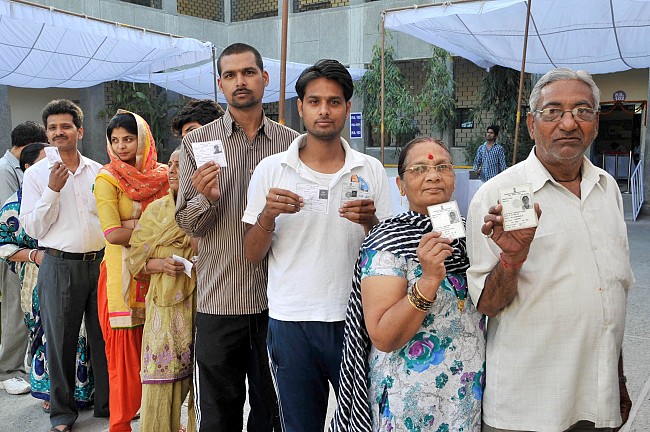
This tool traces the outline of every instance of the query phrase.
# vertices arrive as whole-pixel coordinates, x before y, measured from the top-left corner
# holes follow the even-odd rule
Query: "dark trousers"
[[[98,318],[97,301],[97,284],[99,276],[99,265],[104,253],[100,253],[94,261],[84,261],[59,258],[46,254],[39,269],[38,286],[42,318],[46,339],[46,354],[49,368],[51,409],[50,420],[52,425],[71,425],[77,420],[78,413],[74,395],[77,345],[81,323],[84,316],[90,350],[95,389],[94,400],[94,411],[96,416],[108,416],[108,377],[104,342]]]
[[[269,319],[268,343],[272,374],[276,381],[283,432],[323,432],[327,413],[330,382],[338,398],[341,359],[344,333],[344,322],[292,322]]]
[[[248,377],[250,412],[247,425],[248,432],[269,432],[275,430],[280,431],[276,397],[269,368],[266,344],[266,337],[268,322],[268,310],[258,314],[235,316],[216,315],[200,313],[196,313],[194,387],[197,428],[201,431],[243,431],[243,408],[246,396],[245,382]]]

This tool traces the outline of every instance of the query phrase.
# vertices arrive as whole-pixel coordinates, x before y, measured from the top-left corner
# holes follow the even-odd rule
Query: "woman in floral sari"
[[[6,261],[10,268],[19,275],[21,283],[21,307],[25,315],[25,322],[29,330],[31,363],[30,376],[31,393],[33,397],[43,400],[43,410],[49,413],[49,379],[45,349],[45,336],[41,320],[37,285],[38,266],[41,262],[44,252],[38,249],[37,241],[26,234],[19,223],[18,217],[20,210],[23,190],[19,190],[7,200],[0,211],[0,259]],[[77,348],[75,391],[74,395],[78,407],[82,409],[93,405],[94,384],[85,330],[82,322]],[[45,157],[44,148],[49,144],[39,143],[26,145],[20,156],[20,166],[23,171]]]
[[[195,254],[198,242],[190,239],[178,226],[175,220],[176,196],[178,189],[178,168],[180,151],[176,150],[169,158],[169,176],[170,190],[168,195],[151,203],[142,215],[139,223],[132,235],[129,264],[132,274],[147,273],[151,275],[150,285],[146,300],[146,318],[143,336],[142,373],[143,392],[141,414],[141,429],[146,431],[175,432],[179,431],[181,406],[192,386],[192,345],[196,279],[196,274],[185,275],[183,264],[174,259],[174,255],[190,261]],[[188,431],[194,432],[195,424],[192,400],[189,402]]]
[[[412,140],[400,153],[397,184],[402,195],[407,195],[410,211],[385,221],[375,227],[363,243],[355,269],[355,277],[346,315],[345,335],[338,404],[331,427],[332,431],[447,431],[481,432],[481,404],[485,370],[485,322],[467,296],[466,270],[469,266],[464,238],[450,240],[434,230],[427,211],[428,206],[449,202],[452,196],[455,178],[450,153],[442,142],[426,137]]]
[[[147,122],[139,115],[119,109],[107,126],[107,151],[111,161],[100,170],[97,176],[94,190],[99,217],[106,240],[105,260],[101,263],[98,287],[98,311],[106,346],[110,390],[109,405],[110,414],[109,425],[111,432],[131,431],[130,423],[140,407],[141,398],[140,363],[142,336],[142,327],[144,323],[144,300],[149,284],[149,275],[130,276],[127,261],[131,235],[142,213],[149,203],[165,195],[169,188],[166,165],[158,163],[155,143]]]

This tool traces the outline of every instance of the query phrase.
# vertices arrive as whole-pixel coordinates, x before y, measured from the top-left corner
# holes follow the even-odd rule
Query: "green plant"
[[[515,131],[520,72],[512,69],[494,65],[483,79],[480,94],[480,101],[475,110],[475,118],[480,118],[488,114],[493,118],[492,123],[500,126],[498,142],[504,145],[507,163],[511,165],[514,143],[514,135]],[[521,161],[527,157],[533,145],[532,141],[529,136],[525,122],[524,108],[522,106],[522,114],[519,132],[519,139],[517,155],[517,161]],[[527,77],[524,82],[524,96],[530,93],[530,81]]]
[[[117,109],[124,109],[138,114],[144,118],[148,123],[155,140],[158,153],[161,157],[165,149],[165,144],[168,140],[170,135],[170,111],[181,106],[183,101],[172,101],[168,99],[168,95],[166,91],[156,86],[150,86],[146,84],[140,84],[116,81],[110,92],[112,103],[104,110],[99,113],[104,118],[109,118],[113,116]]]
[[[419,111],[416,99],[409,91],[405,78],[395,63],[394,58],[394,48],[389,46],[385,50],[384,64],[385,68],[384,124],[385,134],[389,134],[399,145],[404,144],[415,136],[419,131],[419,127],[415,119]],[[374,132],[380,132],[381,118],[381,46],[376,44],[373,48],[373,57],[369,69],[357,84],[357,92],[363,95],[364,106],[363,111],[363,117],[372,125]]]
[[[441,133],[456,120],[455,83],[453,76],[446,63],[452,58],[447,51],[434,46],[432,58],[428,60],[426,70],[426,80],[423,88],[418,97],[418,101],[419,109],[423,112],[427,112],[435,129]]]

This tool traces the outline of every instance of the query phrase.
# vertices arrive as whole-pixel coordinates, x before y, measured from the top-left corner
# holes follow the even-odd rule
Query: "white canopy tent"
[[[19,0],[0,0],[0,85],[30,88],[58,87],[63,88],[83,88],[114,80],[143,83],[152,83],[192,98],[215,98],[215,80],[212,61],[214,44],[97,19]],[[278,102],[280,90],[280,61],[271,59],[264,59],[264,65],[270,76],[270,81],[263,102]],[[294,84],[300,73],[310,65],[287,62],[286,98],[295,97]],[[349,69],[354,79],[359,79],[364,74],[364,69]],[[219,95],[219,102],[225,102],[223,95]]]
[[[117,80],[128,74],[138,72],[153,72],[208,60],[212,54],[212,44],[189,38],[180,38],[90,19],[40,7],[4,0],[0,0],[0,84],[18,87],[39,88],[53,87],[74,88],[89,87],[106,81]]]
[[[606,73],[650,66],[650,0],[532,0],[528,43],[524,71],[531,73],[544,73],[556,67],[564,67],[587,70],[592,73]],[[527,0],[492,0],[492,1],[450,2],[435,5],[415,6],[411,9],[386,11],[385,28],[402,32],[442,48],[453,54],[467,59],[486,69],[495,64],[521,71],[521,64],[526,22]]]

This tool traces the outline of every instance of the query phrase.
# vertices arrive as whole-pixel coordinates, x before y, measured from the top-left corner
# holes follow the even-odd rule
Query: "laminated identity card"
[[[371,198],[369,191],[363,189],[363,185],[357,181],[351,181],[349,182],[342,182],[341,204],[352,201]]]
[[[48,147],[44,147],[45,154],[47,159],[49,168],[52,168],[56,162],[61,162],[62,164],[62,161],[58,148],[53,146],[46,146]]]
[[[453,200],[448,202],[440,204],[428,206],[427,209],[433,226],[433,230],[441,233],[444,238],[455,239],[465,237],[465,231],[456,200]]]
[[[220,165],[220,167],[227,167],[227,162],[223,144],[221,140],[212,140],[214,141],[197,142],[192,143],[192,148],[197,168],[198,168],[211,161],[213,161]]]
[[[503,225],[504,231],[510,231],[534,227],[538,226],[538,221],[537,214],[534,207],[532,188],[532,184],[524,184],[522,185],[512,186],[499,189],[499,199],[502,206]]]
[[[328,208],[329,192],[328,188],[317,184],[300,183],[296,185],[296,194],[303,198],[304,205],[301,209],[301,211],[310,211],[322,213],[328,213]]]

